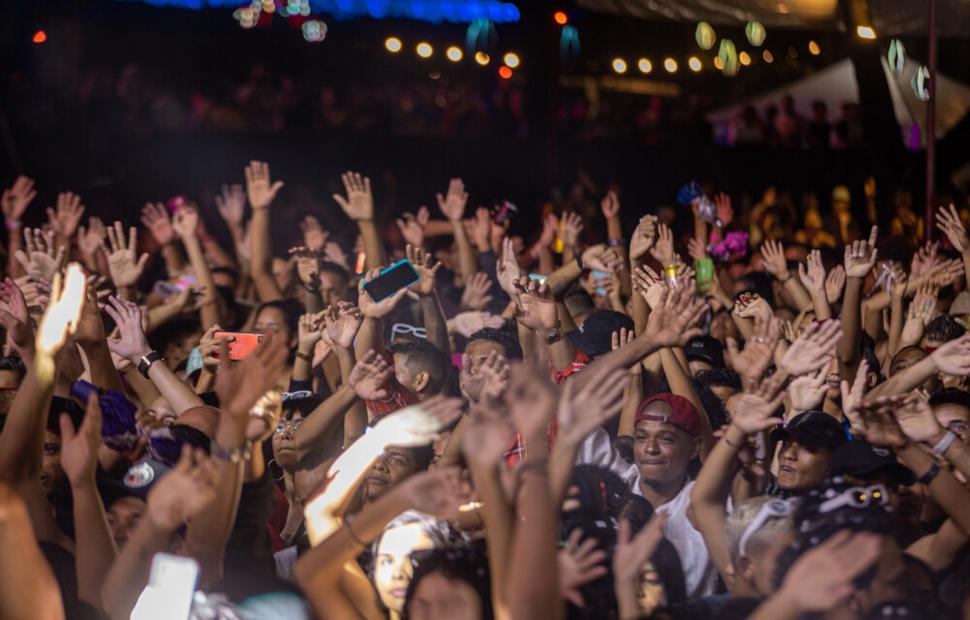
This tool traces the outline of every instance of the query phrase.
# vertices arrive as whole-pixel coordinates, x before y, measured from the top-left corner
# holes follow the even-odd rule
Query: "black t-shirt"
[[[240,573],[273,576],[275,568],[267,524],[274,507],[273,483],[268,467],[259,479],[243,484],[241,495],[235,521],[226,548],[224,562],[225,579],[230,580]]]

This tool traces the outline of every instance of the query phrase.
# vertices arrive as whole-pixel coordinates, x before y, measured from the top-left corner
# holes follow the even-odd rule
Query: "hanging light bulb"
[[[703,21],[698,23],[695,33],[695,38],[699,47],[704,50],[710,50],[716,42],[716,35],[714,29],[709,23]]]
[[[906,63],[905,50],[902,42],[897,39],[893,39],[890,43],[887,55],[887,59],[889,66],[895,75],[901,75]]]
[[[745,32],[748,42],[752,45],[758,47],[763,44],[766,38],[766,28],[761,22],[755,21],[749,21],[746,25]]]

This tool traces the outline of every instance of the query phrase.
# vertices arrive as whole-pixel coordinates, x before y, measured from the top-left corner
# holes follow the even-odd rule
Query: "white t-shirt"
[[[668,515],[663,531],[665,538],[671,542],[677,551],[684,571],[687,596],[689,600],[695,600],[715,593],[718,581],[717,571],[711,560],[701,533],[693,527],[686,514],[690,503],[690,493],[694,484],[694,480],[688,480],[675,497],[654,510]],[[607,468],[621,477],[635,495],[642,496],[639,471],[636,466],[625,461],[613,447],[608,434],[602,429],[597,429],[584,440],[577,452],[576,464],[592,464]]]

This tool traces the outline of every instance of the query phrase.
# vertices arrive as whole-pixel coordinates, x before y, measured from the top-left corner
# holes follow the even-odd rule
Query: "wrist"
[[[132,364],[136,365],[146,356],[154,351],[146,344],[145,345],[137,347],[132,352],[127,358]]]
[[[774,274],[776,278],[779,282],[783,283],[787,283],[792,277],[790,271],[786,270],[784,271],[780,271]]]
[[[22,222],[18,219],[11,219],[7,218],[5,221],[6,226],[9,231],[15,231],[19,230],[22,226]]]

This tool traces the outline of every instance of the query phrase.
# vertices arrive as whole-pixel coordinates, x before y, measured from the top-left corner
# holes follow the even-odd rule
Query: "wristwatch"
[[[252,442],[247,440],[242,447],[231,449],[224,448],[214,441],[210,441],[210,455],[216,458],[232,463],[248,462],[252,457]]]
[[[157,351],[152,351],[140,358],[138,365],[138,371],[146,378],[148,378],[148,373],[152,364],[163,359],[162,354]]]

